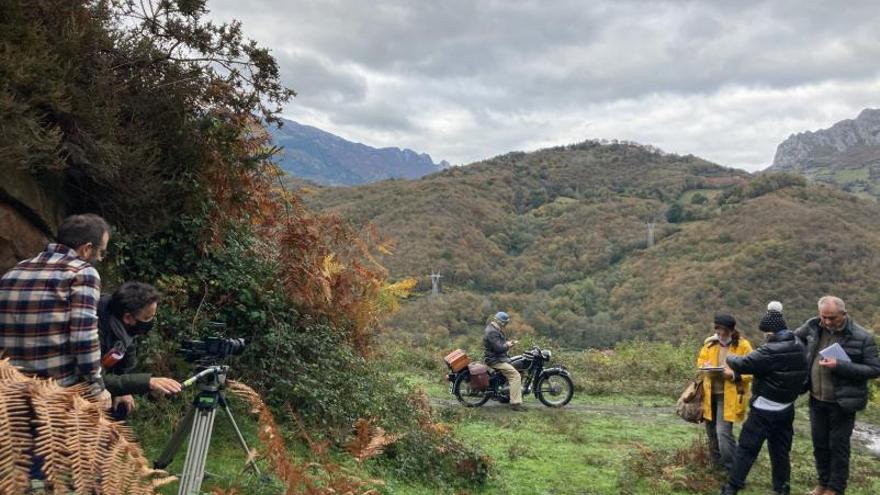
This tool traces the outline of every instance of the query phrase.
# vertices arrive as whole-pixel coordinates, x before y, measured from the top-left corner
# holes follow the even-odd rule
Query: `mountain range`
[[[443,160],[436,164],[428,154],[392,147],[376,148],[346,140],[331,133],[283,118],[283,125],[279,129],[273,126],[270,130],[274,143],[282,149],[279,159],[280,166],[290,175],[322,185],[339,186],[357,185],[392,178],[418,178],[447,168],[449,164]]]
[[[808,131],[792,135],[778,146],[773,163],[767,170],[771,171],[793,171],[804,175],[813,180],[836,185],[849,192],[875,198],[880,196],[880,109],[865,109],[854,119],[843,120],[826,129],[819,130],[814,132]]]
[[[757,324],[769,300],[783,300],[789,325],[797,324],[815,313],[815,300],[829,292],[847,299],[856,320],[870,327],[880,326],[880,205],[872,198],[813,181],[810,172],[820,167],[843,170],[858,163],[839,160],[856,149],[871,150],[870,110],[851,123],[834,125],[830,131],[797,134],[781,145],[776,165],[757,174],[720,166],[691,155],[681,156],[630,143],[586,142],[528,153],[514,152],[462,167],[453,167],[415,181],[386,181],[349,188],[313,188],[305,199],[314,209],[339,215],[357,225],[371,224],[396,241],[394,254],[380,257],[393,279],[416,277],[419,281],[417,294],[389,323],[397,335],[409,333],[416,342],[430,340],[446,347],[471,338],[490,313],[502,309],[514,314],[513,332],[551,338],[561,345],[575,347],[608,346],[625,339],[688,340],[707,335],[715,311],[733,312],[747,336],[760,341]],[[428,273],[442,274],[443,294],[431,297]],[[836,161],[819,166],[818,151],[795,154],[786,150],[819,150]],[[649,223],[655,243],[648,246]]]

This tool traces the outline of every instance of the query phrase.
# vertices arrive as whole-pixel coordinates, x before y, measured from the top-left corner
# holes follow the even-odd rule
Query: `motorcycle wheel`
[[[471,389],[470,384],[470,377],[468,373],[461,373],[455,379],[453,387],[453,393],[459,402],[466,407],[479,407],[486,403],[489,398],[489,394],[488,390],[479,391]]]
[[[573,395],[573,382],[569,377],[561,374],[544,375],[537,383],[535,388],[536,394],[541,403],[548,407],[552,407],[556,408],[565,406],[571,399]]]

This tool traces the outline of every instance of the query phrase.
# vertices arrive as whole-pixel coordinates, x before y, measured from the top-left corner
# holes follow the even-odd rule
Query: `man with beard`
[[[45,250],[33,258],[21,261],[0,278],[0,353],[24,373],[44,378],[52,378],[63,388],[84,382],[88,385],[88,395],[98,400],[106,410],[110,405],[110,394],[106,391],[101,372],[97,311],[101,282],[99,274],[93,265],[104,258],[109,240],[110,228],[104,219],[94,214],[72,215],[59,224],[57,243],[49,243]],[[42,480],[46,476],[42,471],[44,459],[31,451],[32,460],[30,471],[30,480]],[[31,422],[32,434],[36,434],[37,426]],[[32,486],[40,487],[40,481],[34,481]]]
[[[105,390],[101,374],[97,311],[101,281],[94,264],[103,259],[109,241],[110,229],[104,218],[93,214],[84,214],[67,217],[58,228],[57,243],[49,243],[45,250],[33,258],[21,261],[0,278],[0,349],[13,365],[28,374],[55,379],[59,385],[66,387],[83,382],[88,383],[90,395],[99,399],[109,407],[110,396]]]
[[[794,333],[805,343],[810,372],[809,381],[811,433],[818,480],[818,485],[810,495],[844,495],[848,480],[850,453],[850,440],[854,427],[856,412],[865,408],[868,400],[868,380],[880,376],[880,363],[873,335],[857,324],[848,316],[844,301],[835,296],[825,296],[818,300],[818,316],[810,319]],[[835,358],[829,347],[839,351]]]

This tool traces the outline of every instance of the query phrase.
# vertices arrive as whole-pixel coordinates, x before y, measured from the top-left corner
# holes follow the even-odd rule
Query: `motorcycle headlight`
[[[542,357],[545,361],[549,361],[551,358],[552,354],[550,350],[543,350],[542,353]]]

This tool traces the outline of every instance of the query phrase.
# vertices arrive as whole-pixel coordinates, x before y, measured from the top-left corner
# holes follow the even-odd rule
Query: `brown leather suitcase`
[[[465,368],[470,362],[470,360],[466,353],[461,349],[456,349],[447,355],[444,360],[453,373],[457,373]]]
[[[470,387],[475,390],[485,390],[489,385],[489,380],[488,367],[481,363],[472,363],[468,365],[470,377]]]

